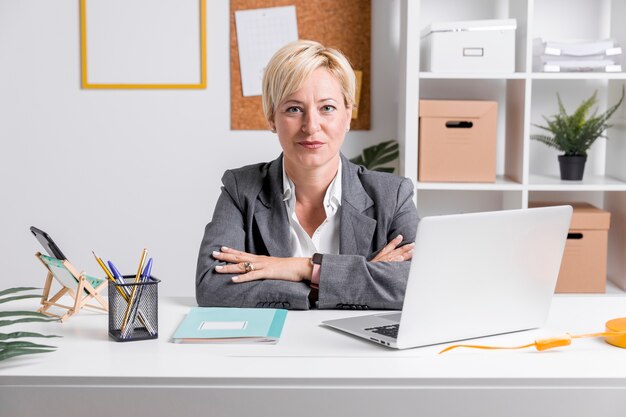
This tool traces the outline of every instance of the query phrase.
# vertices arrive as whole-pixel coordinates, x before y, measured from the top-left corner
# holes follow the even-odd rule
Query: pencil
[[[106,275],[109,280],[115,283],[116,282],[115,279],[111,273],[102,260],[102,259],[97,256],[93,250],[92,252],[96,260],[100,266],[104,271]]]

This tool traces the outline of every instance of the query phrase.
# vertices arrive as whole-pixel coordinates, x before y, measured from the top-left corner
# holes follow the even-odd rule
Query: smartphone
[[[31,225],[30,230],[31,232],[45,249],[49,256],[53,257],[60,260],[65,260],[67,259],[64,255],[59,248],[47,233]]]

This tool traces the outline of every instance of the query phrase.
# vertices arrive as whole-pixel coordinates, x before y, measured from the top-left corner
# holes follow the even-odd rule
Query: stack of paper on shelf
[[[534,71],[553,72],[575,72],[586,71],[609,72],[621,72],[622,68],[619,59],[621,58],[622,50],[613,39],[609,39],[594,41],[570,42],[558,42],[545,40],[541,38],[536,38],[533,43]]]

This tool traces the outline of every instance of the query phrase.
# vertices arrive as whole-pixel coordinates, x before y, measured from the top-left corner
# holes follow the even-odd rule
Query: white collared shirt
[[[311,238],[300,224],[295,210],[296,206],[296,190],[295,185],[286,173],[283,159],[283,200],[285,204],[290,224],[290,245],[292,257],[311,257],[314,253],[333,254],[339,254],[340,220],[340,215],[342,191],[341,179],[342,177],[342,164],[340,159],[336,176],[330,184],[326,191],[323,202],[326,215],[326,219],[321,223]]]

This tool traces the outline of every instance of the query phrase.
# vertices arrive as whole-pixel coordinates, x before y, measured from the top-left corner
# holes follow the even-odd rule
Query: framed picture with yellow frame
[[[206,0],[80,0],[81,73],[82,89],[206,89]]]

